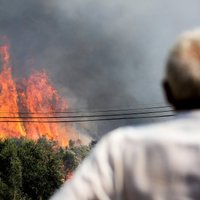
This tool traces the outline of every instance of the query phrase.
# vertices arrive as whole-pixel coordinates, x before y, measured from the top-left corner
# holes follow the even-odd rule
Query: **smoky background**
[[[169,49],[180,32],[199,26],[200,19],[199,8],[200,2],[196,0],[151,0],[149,1],[141,0],[49,0],[0,0],[0,35],[6,35],[10,43],[12,59],[13,77],[18,78],[28,76],[34,70],[45,69],[48,73],[53,84],[59,92],[61,96],[65,97],[69,102],[71,109],[89,109],[130,108],[145,107],[145,105],[152,105],[165,104],[160,83],[163,77],[165,61]],[[80,123],[74,126],[82,132],[89,134],[97,138],[114,128],[125,125],[136,124],[148,121],[147,120],[128,120]]]

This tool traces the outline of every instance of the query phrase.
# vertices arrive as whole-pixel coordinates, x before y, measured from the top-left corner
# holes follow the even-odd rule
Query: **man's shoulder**
[[[167,131],[177,128],[177,123],[173,121],[167,121],[165,122],[156,123],[152,124],[140,125],[134,126],[134,125],[122,127],[116,129],[110,132],[108,135],[109,138],[116,137],[114,138],[130,137],[137,138],[141,138],[149,136],[149,135],[154,136],[158,134],[170,133]]]
[[[175,141],[182,142],[199,142],[200,140],[200,136],[199,132],[200,128],[200,123],[197,123],[196,121],[184,119],[176,119],[172,120],[158,123],[139,126],[130,126],[119,128],[109,133],[108,138],[108,140],[112,142],[115,141],[123,143],[129,141],[157,141],[162,142],[162,141],[166,143],[167,141],[172,142],[177,142]]]

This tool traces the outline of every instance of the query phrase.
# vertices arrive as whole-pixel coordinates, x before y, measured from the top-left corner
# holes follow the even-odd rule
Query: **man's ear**
[[[175,101],[174,97],[172,93],[172,91],[169,84],[165,79],[163,82],[164,83],[162,83],[165,95],[166,98],[169,103],[175,106]]]

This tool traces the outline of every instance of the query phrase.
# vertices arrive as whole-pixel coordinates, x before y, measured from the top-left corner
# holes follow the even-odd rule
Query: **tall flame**
[[[38,118],[34,116],[41,116],[42,112],[48,118],[52,118],[56,116],[56,110],[63,111],[67,109],[68,105],[66,101],[60,98],[55,88],[53,88],[49,82],[47,74],[43,71],[41,72],[35,72],[31,74],[29,78],[19,82],[16,84],[12,76],[12,71],[10,63],[9,45],[4,45],[0,47],[0,55],[2,70],[0,73],[0,119],[0,139],[4,139],[10,137],[19,137],[23,136],[32,139],[37,139],[43,136],[56,141],[62,146],[66,146],[68,143],[68,137],[74,136],[74,132],[72,128],[66,125],[62,125],[55,123],[48,123],[46,119],[46,123],[41,123],[43,119]],[[17,119],[16,122],[1,122],[4,118],[13,119]],[[29,122],[31,121],[27,122],[27,117],[35,123]]]
[[[11,117],[19,117],[19,113],[17,101],[18,99],[16,87],[15,83],[13,80],[11,72],[11,68],[9,65],[9,60],[10,58],[7,45],[5,45],[0,47],[0,54],[2,58],[2,71],[0,74],[0,111],[1,117],[5,117],[9,113],[10,118]],[[0,138],[5,138],[9,135],[11,137],[26,136],[26,133],[24,129],[23,123],[19,122],[15,123],[1,123],[0,126]],[[14,111],[17,113],[12,113]]]

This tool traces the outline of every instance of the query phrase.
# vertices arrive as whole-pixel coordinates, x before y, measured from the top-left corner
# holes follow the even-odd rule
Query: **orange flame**
[[[55,88],[53,88],[49,82],[47,74],[44,72],[35,72],[26,80],[24,80],[16,84],[13,79],[10,63],[9,45],[0,46],[0,56],[2,64],[2,70],[0,74],[0,117],[1,117],[0,121],[6,117],[10,117],[9,120],[13,117],[19,121],[14,123],[10,122],[0,122],[0,139],[4,139],[10,137],[19,137],[23,136],[35,140],[43,136],[56,141],[62,146],[67,146],[69,138],[73,135],[74,137],[74,132],[72,128],[66,125],[62,125],[55,123],[41,123],[42,119],[35,118],[33,123],[27,121],[24,116],[29,117],[32,121],[35,116],[34,114],[39,113],[44,113],[46,117],[56,117],[56,110],[62,111],[66,110],[68,106],[67,102],[60,98]],[[28,114],[24,115],[24,110]]]
[[[0,54],[2,58],[2,71],[0,74],[0,108],[1,116],[3,117],[7,116],[8,112],[10,117],[19,117],[18,111],[19,113],[17,101],[18,100],[17,96],[17,92],[15,83],[12,78],[11,69],[9,65],[9,57],[8,46],[4,46],[0,47]],[[26,132],[25,132],[23,124],[20,122],[16,122],[18,123],[1,123],[0,126],[0,138],[5,138],[9,135],[11,137],[26,136]],[[11,114],[14,110],[16,113]]]

